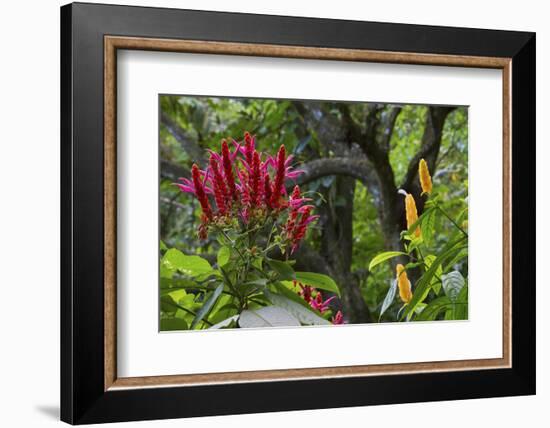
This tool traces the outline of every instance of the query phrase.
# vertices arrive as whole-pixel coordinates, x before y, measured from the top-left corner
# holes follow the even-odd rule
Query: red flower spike
[[[253,159],[251,175],[249,177],[249,182],[251,198],[251,206],[258,206],[260,202],[261,193],[260,180],[261,182],[260,169],[260,158],[258,152],[254,151],[253,155]]]
[[[252,167],[253,163],[253,156],[255,151],[255,147],[254,140],[248,132],[245,132],[244,136],[245,144],[245,159],[249,167]]]
[[[277,155],[275,181],[273,185],[271,200],[271,204],[274,209],[278,209],[281,205],[280,200],[282,196],[285,178],[286,169],[285,164],[285,146],[281,145]]]
[[[222,157],[223,169],[225,177],[227,187],[229,191],[229,194],[232,200],[236,200],[238,196],[235,181],[233,170],[232,161],[229,149],[226,140],[222,140]]]
[[[227,189],[222,175],[219,169],[218,163],[215,157],[211,155],[209,162],[213,177],[213,183],[214,195],[216,202],[218,208],[219,214],[223,215],[227,214],[229,198],[229,196],[227,193]]]
[[[193,163],[192,170],[192,177],[193,183],[195,190],[195,194],[198,199],[202,209],[203,213],[207,220],[211,220],[213,217],[213,213],[207,196],[204,189],[204,185],[201,178],[201,174],[199,169],[197,165]]]
[[[250,204],[251,200],[250,187],[249,182],[250,184],[251,178],[245,168],[244,168],[237,171],[237,175],[241,184],[240,184],[239,188],[240,192],[240,200],[242,204],[246,206]]]

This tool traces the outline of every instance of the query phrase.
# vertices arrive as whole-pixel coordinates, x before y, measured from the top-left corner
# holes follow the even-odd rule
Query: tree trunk
[[[332,196],[336,195],[338,199],[336,204],[327,193],[325,197],[329,202],[320,208],[322,225],[321,250],[320,252],[330,267],[334,280],[338,283],[341,293],[341,299],[343,311],[349,323],[366,323],[372,321],[370,313],[361,294],[358,280],[351,271],[353,244],[353,208],[356,179],[348,177],[337,177],[334,184],[336,191]]]

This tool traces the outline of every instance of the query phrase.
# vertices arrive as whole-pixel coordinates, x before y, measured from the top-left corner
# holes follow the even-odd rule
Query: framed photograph
[[[535,37],[533,33],[74,3],[61,8],[61,157],[62,170],[61,419],[75,424],[535,394]]]

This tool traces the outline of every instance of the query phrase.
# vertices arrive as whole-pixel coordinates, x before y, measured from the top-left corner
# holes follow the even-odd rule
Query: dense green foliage
[[[180,330],[210,327],[228,319],[222,327],[238,327],[238,315],[281,304],[280,296],[322,320],[303,324],[327,323],[341,310],[347,323],[467,319],[468,113],[464,107],[447,109],[438,123],[438,110],[428,106],[360,103],[306,102],[279,100],[207,98],[177,96],[161,96],[160,154],[161,158],[160,211],[161,330]],[[244,239],[235,228],[209,234],[205,240],[199,239],[197,231],[201,221],[201,208],[196,198],[172,185],[180,176],[189,177],[192,163],[206,168],[208,161],[207,148],[218,152],[222,138],[241,139],[245,130],[255,135],[257,148],[274,156],[282,143],[293,157],[294,169],[304,169],[305,174],[297,179],[304,194],[310,198],[320,219],[312,224],[299,250],[291,257],[258,238],[260,254],[250,252],[249,233]],[[298,286],[292,282],[296,280],[316,288],[325,300],[335,296],[326,312],[315,311],[305,302]],[[421,195],[417,172],[419,155],[427,159],[433,181],[433,193]],[[404,198],[399,189],[415,196],[419,220],[408,228],[405,217]],[[412,299],[406,303],[400,298],[396,268],[401,263],[412,286]],[[239,283],[249,291],[231,289],[244,266],[254,266]],[[324,160],[349,161],[350,167],[338,169]],[[312,272],[320,277],[296,277],[301,272]],[[423,232],[419,238],[413,232],[418,225]],[[293,181],[288,181],[287,188],[292,191]],[[245,294],[244,301],[235,294]]]

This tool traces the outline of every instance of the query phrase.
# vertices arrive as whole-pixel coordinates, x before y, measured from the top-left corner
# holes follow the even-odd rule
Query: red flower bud
[[[219,165],[214,156],[211,155],[209,162],[211,171],[214,178],[212,178],[214,194],[219,213],[219,214],[224,215],[227,213],[229,198],[224,180],[222,175],[219,169]]]
[[[276,170],[275,181],[273,185],[271,200],[271,204],[274,209],[278,209],[281,205],[280,200],[282,196],[283,189],[285,178],[286,169],[285,164],[285,146],[281,145],[277,155],[276,166]]]

